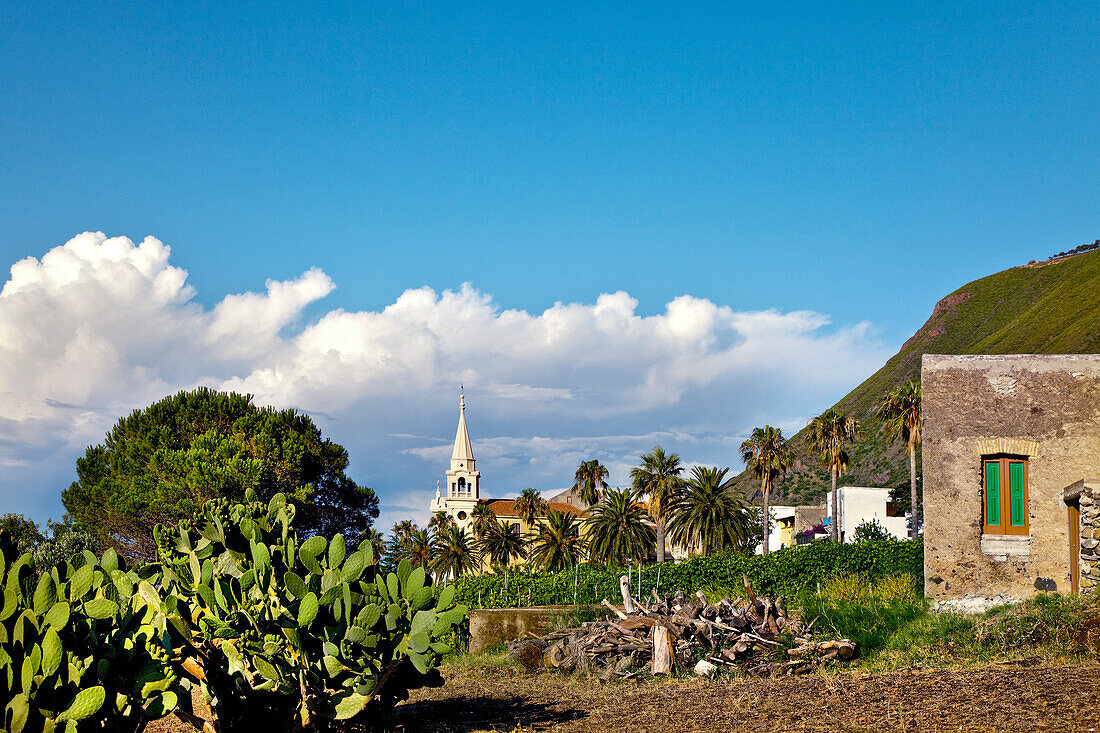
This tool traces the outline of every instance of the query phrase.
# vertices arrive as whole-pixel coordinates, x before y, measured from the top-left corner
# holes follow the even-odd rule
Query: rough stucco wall
[[[1060,492],[1075,481],[1100,473],[1100,355],[1034,356],[924,356],[922,366],[923,462],[925,521],[925,593],[936,598],[954,598],[969,594],[1026,597],[1042,590],[1068,591],[1070,586],[1068,514]],[[1016,440],[1018,448],[1030,440],[1028,477],[1030,541],[1026,557],[1001,557],[981,552],[982,497],[981,484],[981,442],[992,439]]]

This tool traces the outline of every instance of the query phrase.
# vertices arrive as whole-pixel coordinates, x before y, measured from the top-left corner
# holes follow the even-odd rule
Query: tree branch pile
[[[857,653],[856,645],[848,639],[815,641],[811,623],[805,624],[797,610],[787,608],[785,598],[756,597],[747,578],[745,582],[748,599],[724,600],[709,604],[701,591],[689,599],[680,590],[661,599],[655,591],[650,605],[631,597],[625,575],[623,581],[624,607],[634,609],[625,613],[603,600],[615,617],[583,623],[580,627],[557,631],[535,638],[516,640],[508,644],[510,656],[530,670],[550,669],[568,673],[591,672],[606,681],[616,677],[629,679],[649,670],[653,675],[670,673],[675,669],[693,669],[698,675],[711,676],[720,668],[739,668],[750,676],[767,677],[801,674],[812,671],[827,660],[851,660]]]

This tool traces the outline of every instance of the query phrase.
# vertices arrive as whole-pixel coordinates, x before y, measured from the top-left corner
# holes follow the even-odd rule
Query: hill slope
[[[872,415],[877,399],[888,389],[909,379],[919,379],[922,354],[1100,353],[1100,251],[1094,251],[1013,268],[970,282],[941,300],[924,326],[879,370],[842,399],[834,407],[855,416],[864,427],[864,440],[850,448],[852,467],[843,484],[889,486],[908,485],[908,470],[902,446],[887,444]],[[820,501],[829,483],[828,475],[806,451],[807,429],[801,430],[791,441],[799,459],[796,467],[776,489],[782,503],[811,503]],[[751,492],[754,482],[745,471],[737,479],[738,486]]]

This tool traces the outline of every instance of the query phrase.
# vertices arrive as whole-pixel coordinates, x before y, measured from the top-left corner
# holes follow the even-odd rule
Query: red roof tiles
[[[519,517],[514,508],[515,499],[489,499],[480,501],[488,504],[491,511],[497,516]],[[548,502],[549,511],[561,511],[574,516],[578,516],[583,513],[581,509],[570,504],[555,502]]]

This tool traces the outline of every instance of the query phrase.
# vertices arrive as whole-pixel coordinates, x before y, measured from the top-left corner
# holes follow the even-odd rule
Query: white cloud
[[[42,256],[16,262],[0,294],[0,464],[11,469],[0,477],[0,496],[7,500],[48,460],[54,482],[71,480],[73,460],[121,415],[181,388],[202,384],[253,393],[259,402],[311,411],[327,434],[348,447],[355,477],[379,489],[389,517],[434,491],[434,478],[444,470],[454,426],[457,387],[465,383],[475,447],[488,488],[503,496],[531,484],[545,490],[567,485],[579,459],[598,456],[612,469],[612,480],[621,484],[632,459],[658,441],[682,453],[685,460],[733,464],[736,438],[764,419],[787,425],[828,404],[880,365],[889,354],[867,324],[833,327],[826,316],[810,312],[744,312],[688,295],[677,297],[659,314],[639,315],[637,301],[624,292],[599,295],[594,304],[558,304],[540,313],[502,309],[470,284],[439,294],[428,288],[409,289],[381,312],[336,310],[302,323],[303,308],[329,294],[337,285],[316,268],[291,281],[268,281],[265,292],[227,295],[210,310],[196,303],[185,271],[169,264],[170,248],[150,236],[139,243],[87,232]],[[58,484],[38,484],[39,510],[56,514]]]

